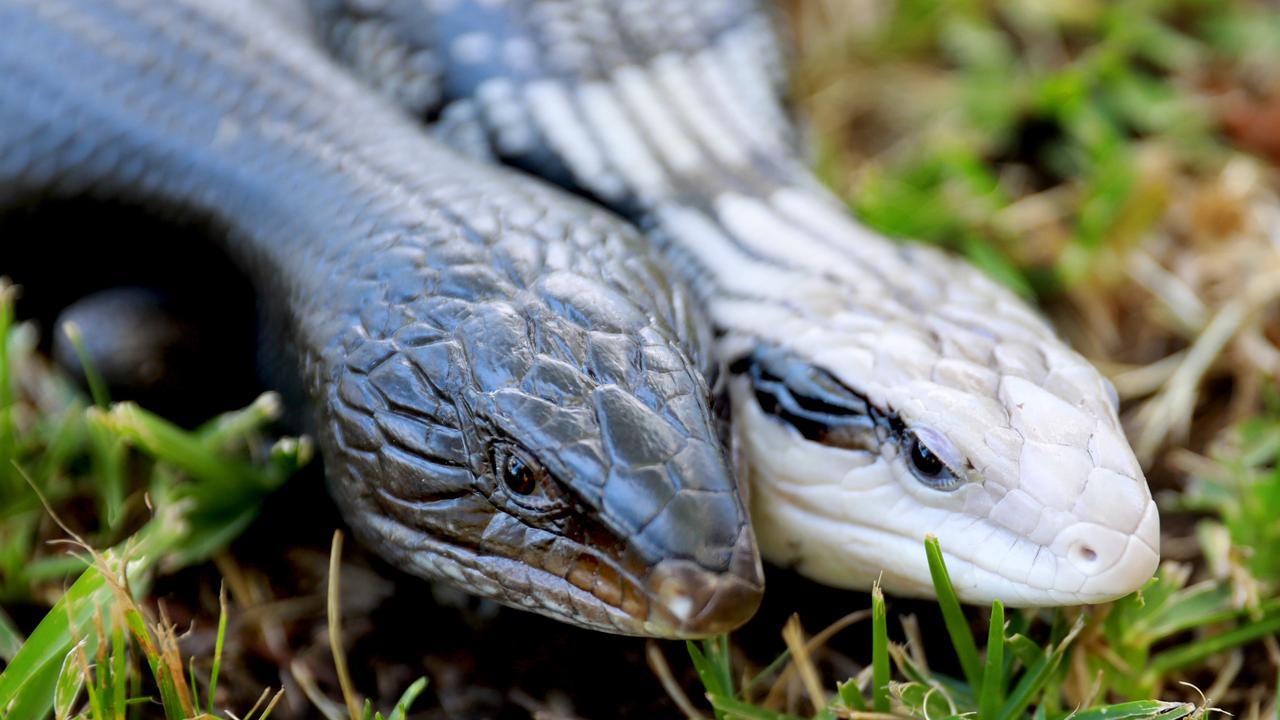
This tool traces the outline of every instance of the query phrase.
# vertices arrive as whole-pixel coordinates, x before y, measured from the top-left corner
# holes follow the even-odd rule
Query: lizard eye
[[[945,466],[924,444],[915,439],[911,444],[911,460],[915,472],[919,475],[930,478],[936,478],[945,470]]]
[[[536,469],[522,457],[515,453],[510,453],[506,458],[501,470],[503,483],[510,492],[517,495],[526,496],[533,494],[537,490],[538,481]]]
[[[506,442],[495,444],[492,451],[492,465],[498,482],[494,499],[510,510],[525,516],[538,516],[557,515],[572,506],[565,492],[549,471],[528,451],[517,445]]]
[[[923,429],[917,432],[910,430],[905,432],[907,462],[914,477],[928,487],[940,490],[950,490],[959,486],[960,480],[950,468],[942,456],[928,445],[921,436],[926,436],[933,440],[935,445],[950,449],[949,443],[936,433]]]

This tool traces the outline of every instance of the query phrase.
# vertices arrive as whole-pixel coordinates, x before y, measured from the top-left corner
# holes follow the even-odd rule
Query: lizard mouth
[[[740,626],[752,617],[758,608],[763,597],[763,576],[750,529],[745,529],[727,571],[713,571],[686,560],[672,559],[660,561],[646,580],[651,604],[649,627],[663,636],[686,638],[706,637],[727,632]]]

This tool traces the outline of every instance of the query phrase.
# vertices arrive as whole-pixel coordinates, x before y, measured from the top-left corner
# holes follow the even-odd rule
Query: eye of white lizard
[[[939,490],[951,490],[960,486],[962,479],[951,469],[959,463],[959,453],[946,437],[928,428],[917,428],[904,431],[902,436],[904,452],[909,467],[914,477],[928,487]]]

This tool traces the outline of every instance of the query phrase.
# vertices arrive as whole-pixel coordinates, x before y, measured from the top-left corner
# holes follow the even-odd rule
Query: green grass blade
[[[224,544],[257,513],[263,493],[309,456],[308,443],[282,444],[272,455],[272,465],[260,468],[213,454],[195,435],[153,417],[134,406],[118,406],[108,415],[93,407],[85,413],[114,448],[120,446],[119,437],[126,438],[161,459],[188,470],[194,479],[180,481],[170,466],[158,464],[152,474],[167,481],[151,487],[154,517],[117,549],[101,554],[113,568],[117,557],[130,557],[128,576],[134,592],[145,589],[148,572],[163,560],[169,567],[182,558],[207,553]],[[10,622],[3,623],[0,633],[8,664],[0,674],[0,706],[12,717],[46,717],[52,708],[60,667],[76,640],[86,637],[91,658],[100,639],[90,631],[95,609],[110,600],[111,591],[97,566],[85,568],[84,558],[59,557],[37,566],[24,566],[58,577],[80,569],[79,577],[25,642],[15,647],[22,640]],[[99,657],[95,673],[103,684],[89,688],[99,697],[94,719],[123,720],[129,697],[137,696],[139,673],[129,673],[126,654]],[[182,712],[187,690],[185,671],[152,667],[167,713]],[[146,634],[139,618],[125,617],[131,631]],[[129,644],[118,634],[111,643],[123,653]],[[225,616],[220,619],[219,652],[226,636]],[[208,702],[217,701],[212,692]]]
[[[53,704],[54,715],[57,720],[63,720],[69,718],[76,702],[84,687],[85,679],[77,662],[75,648],[64,656],[55,685]]]
[[[1057,645],[1051,649],[1044,652],[1043,656],[1027,669],[1006,700],[999,714],[1000,720],[1013,720],[1021,716],[1040,693],[1060,664],[1069,646],[1084,627],[1084,616],[1082,615]]]
[[[188,716],[182,705],[179,694],[175,686],[176,682],[182,682],[182,678],[174,678],[168,667],[160,663],[158,657],[153,663],[153,672],[161,698],[161,703],[165,712],[165,717],[169,720],[185,720]]]
[[[58,476],[64,473],[83,450],[88,440],[88,429],[83,421],[85,404],[77,397],[69,401],[67,408],[55,419],[50,418],[52,425],[50,430],[42,436],[40,442],[32,445],[30,456],[39,455],[38,460],[34,460],[35,469],[34,476],[37,486],[42,487],[48,493],[51,482]]]
[[[408,712],[412,704],[428,685],[428,681],[426,677],[422,677],[410,685],[404,692],[396,704],[388,720],[406,720]]]
[[[24,642],[22,634],[4,610],[0,607],[0,659],[6,663],[11,662]]]
[[[125,470],[126,448],[119,438],[99,424],[87,423],[90,454],[96,479],[98,483],[98,495],[101,507],[101,523],[104,529],[113,529],[121,516],[127,493],[127,479]]]
[[[242,494],[246,479],[257,479],[262,486],[261,472],[244,463],[224,457],[208,448],[195,436],[132,403],[117,403],[108,414],[94,413],[92,417],[113,430],[122,437],[158,459],[165,461],[209,485],[211,493],[215,490],[230,492],[234,495]]]
[[[198,428],[196,434],[200,441],[211,450],[218,451],[226,450],[228,446],[262,429],[269,424],[280,418],[284,406],[279,395],[271,391],[261,395],[246,408],[222,414]]]
[[[998,600],[992,603],[987,650],[987,657],[980,696],[978,716],[980,720],[997,720],[1004,698],[1004,605]]]
[[[744,686],[742,690],[742,696],[750,696],[753,690],[784,667],[790,658],[790,649],[786,648],[772,661],[763,669],[754,675]]]
[[[1001,720],[1013,720],[1021,715],[1032,702],[1049,678],[1050,674],[1056,669],[1057,663],[1054,653],[1050,652],[1028,667],[1021,679],[1010,694],[1000,714]]]
[[[24,574],[26,579],[31,583],[49,582],[78,577],[90,564],[84,556],[68,555],[62,555],[38,559],[30,562]]]
[[[861,712],[865,712],[867,709],[866,701],[857,685],[856,680],[852,679],[845,682],[836,684],[841,703],[848,709]]]
[[[731,720],[803,720],[795,716],[769,710],[734,698],[709,692],[708,697],[718,716]]]
[[[887,631],[887,613],[883,593],[878,584],[872,588],[872,653],[873,673],[872,694],[874,710],[879,713],[887,713],[891,709],[889,692],[890,670]]]
[[[215,714],[214,707],[219,675],[221,670],[221,665],[228,620],[228,607],[225,583],[220,588],[219,599],[220,613],[215,642],[214,654],[210,676],[207,712],[211,715]]]
[[[695,641],[687,640],[686,647],[699,678],[707,692],[722,693],[724,689],[719,685],[718,675],[713,669],[709,660]]]
[[[975,640],[968,622],[965,617],[946,568],[939,542],[936,537],[930,535],[926,537],[925,544],[930,571],[945,625],[967,681],[975,689],[982,687],[982,666]]]
[[[197,675],[195,671],[195,657],[191,656],[188,660],[188,680],[190,688],[190,692],[193,707],[198,708],[201,706],[197,680]]]
[[[84,685],[86,692],[91,716],[95,718],[106,718],[107,714],[103,694],[97,684],[102,680],[101,673],[95,672],[98,668],[91,666],[88,675],[84,677],[87,681]],[[68,655],[68,661],[75,654],[82,651],[74,648]]]
[[[711,661],[695,641],[686,641],[686,647],[699,678],[708,696],[732,697],[731,689],[723,686],[721,682],[721,677]],[[717,720],[723,720],[725,714],[720,710],[716,708],[715,713]]]
[[[1171,636],[1194,628],[1228,621],[1243,614],[1245,610],[1235,606],[1232,596],[1232,588],[1224,584],[1204,583],[1172,592],[1158,605],[1147,612],[1135,613],[1137,617],[1126,630],[1127,639],[1134,642],[1154,643]]]
[[[152,702],[151,697],[142,698],[142,692],[143,674],[140,672],[132,672],[128,674],[129,680],[129,690],[128,694],[131,699],[127,704],[131,707],[137,705],[140,700],[148,704]],[[140,713],[136,711],[131,715],[133,719],[140,717]]]
[[[105,579],[96,568],[90,568],[68,590],[37,627],[0,676],[0,708],[9,708],[13,717],[43,717],[51,708],[54,686],[64,658],[74,645],[76,636],[86,636],[83,630],[91,625],[94,612],[107,593]],[[92,651],[95,641],[92,635],[87,635],[88,651]]]
[[[121,623],[113,622],[111,627],[112,639],[111,663],[112,681],[112,707],[115,714],[115,720],[123,720],[128,696],[127,680],[128,670],[128,645],[125,630]]]
[[[13,303],[17,290],[6,278],[0,278],[0,497],[12,497],[21,490],[22,484],[19,478],[15,475],[12,464],[15,459],[15,437],[13,419],[14,388],[10,352],[10,341],[13,324]]]
[[[52,666],[52,671],[43,671],[32,675],[24,684],[20,692],[9,705],[4,708],[8,714],[5,718],[45,718],[51,710],[56,686],[56,681],[62,664],[58,663]]]
[[[896,658],[899,671],[908,681],[931,687],[935,687],[946,694],[958,707],[976,710],[978,700],[977,693],[980,689],[971,687],[961,679],[952,678],[948,676],[928,671],[913,662],[909,655],[904,654],[900,658]]]
[[[209,513],[199,512],[205,508],[198,504],[188,516],[189,525],[187,534],[170,551],[167,567],[183,567],[199,563],[211,557],[234,541],[252,522],[258,515],[261,506],[256,502],[250,504],[246,497],[245,505],[232,513],[214,512]]]
[[[1248,622],[1234,629],[1194,642],[1178,646],[1157,654],[1151,660],[1148,666],[1149,671],[1158,676],[1194,665],[1213,655],[1273,634],[1280,632],[1280,608],[1265,614],[1257,620]]]
[[[1044,650],[1039,644],[1022,634],[1014,634],[1006,640],[1008,652],[1014,659],[1025,667],[1030,667],[1043,655]]]
[[[98,635],[91,631],[96,612],[112,598],[112,591],[98,565],[87,568],[45,616],[0,676],[0,707],[8,707],[13,717],[43,717],[50,711],[57,673],[64,657],[80,638],[87,638],[85,652],[92,655],[97,649]],[[127,580],[136,592],[146,586],[145,573],[153,566],[163,549],[173,542],[172,531],[159,515],[125,542],[128,549]],[[124,553],[117,550],[108,550],[99,555],[102,566],[115,569]]]
[[[703,641],[704,649],[707,657],[718,676],[718,684],[725,694],[733,696],[733,679],[728,639],[727,635],[723,634],[711,639]]]
[[[110,398],[106,383],[92,362],[84,345],[81,331],[75,323],[68,322],[64,324],[62,330],[71,343],[87,382],[94,404],[101,408],[106,409],[110,404]]]

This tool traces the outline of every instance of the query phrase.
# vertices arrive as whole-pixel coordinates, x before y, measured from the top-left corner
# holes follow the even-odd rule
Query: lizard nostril
[[[1075,561],[1079,564],[1087,566],[1094,564],[1098,559],[1099,555],[1097,551],[1088,545],[1080,544],[1076,544],[1072,550]]]

